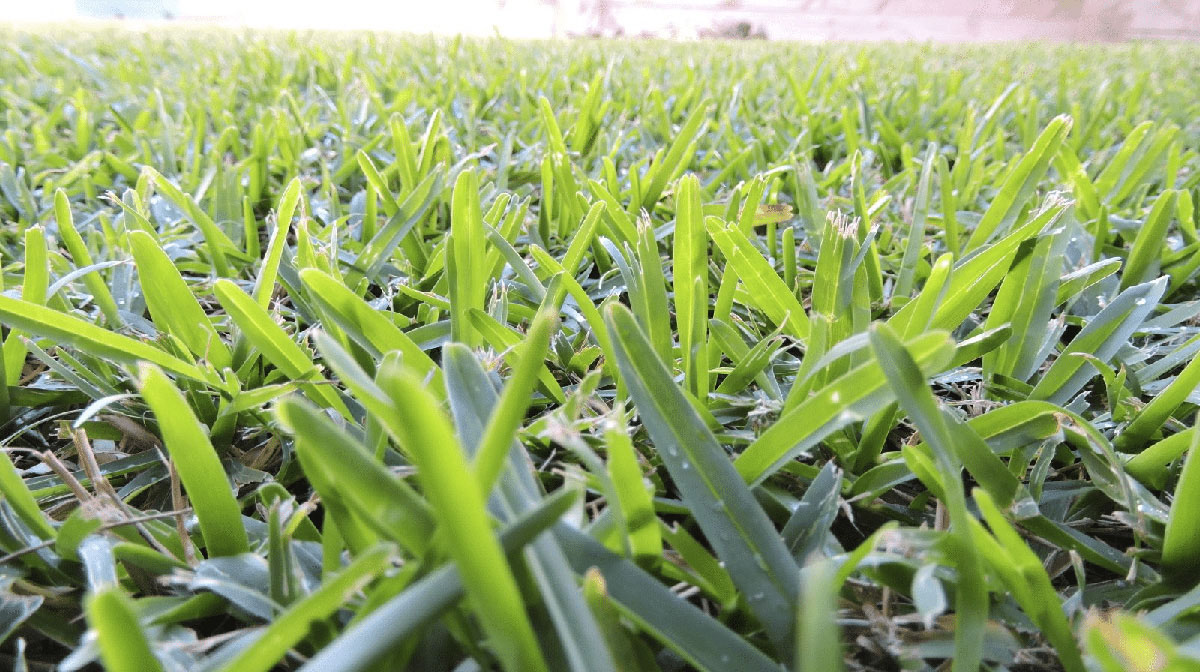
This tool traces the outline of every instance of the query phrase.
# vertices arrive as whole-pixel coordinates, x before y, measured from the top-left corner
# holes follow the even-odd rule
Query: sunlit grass
[[[732,43],[432,41],[345,34],[7,33],[0,53],[1,422],[0,593],[4,663],[123,670],[649,670],[1014,669],[1121,670],[1150,656],[1184,670],[1200,664],[1195,618],[1200,511],[1196,493],[1200,240],[1196,227],[1199,51],[1190,47],[816,47]]]

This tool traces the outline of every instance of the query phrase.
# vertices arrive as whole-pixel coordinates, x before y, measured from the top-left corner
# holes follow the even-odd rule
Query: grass
[[[1200,666],[1200,512],[1197,446],[1200,242],[1194,204],[1200,196],[1199,50],[1181,45],[943,47],[627,42],[522,43],[329,34],[6,30],[0,53],[0,376],[0,655],[13,669],[210,670],[923,670],[1186,670]]]

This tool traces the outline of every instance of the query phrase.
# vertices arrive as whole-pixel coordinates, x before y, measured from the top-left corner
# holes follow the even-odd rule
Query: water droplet
[[[840,403],[840,393],[837,391],[833,391],[830,395],[830,401],[833,403]]]
[[[765,596],[763,592],[758,592],[751,595],[750,598],[751,600],[756,601],[762,600]]]
[[[1135,300],[1135,304],[1139,306],[1145,305],[1147,301],[1143,298],[1139,298]]]
[[[686,470],[690,469],[690,464],[687,460],[683,460],[680,465],[682,470]]]
[[[678,451],[676,448],[672,447],[667,447],[666,451],[668,455],[674,457],[678,455]]]

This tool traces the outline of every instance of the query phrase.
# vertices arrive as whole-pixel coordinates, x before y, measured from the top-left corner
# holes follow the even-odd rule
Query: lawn
[[[0,28],[0,445],[0,666],[16,669],[201,670],[657,671],[1014,670],[1200,670],[1200,295],[1200,121],[1200,47],[1178,45],[945,47],[593,41],[525,43],[346,34],[44,28],[34,33]]]

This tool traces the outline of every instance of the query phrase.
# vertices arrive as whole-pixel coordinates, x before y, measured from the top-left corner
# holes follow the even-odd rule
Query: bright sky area
[[[430,2],[419,0],[338,0],[334,3],[327,0],[179,0],[180,16],[186,19],[262,27],[347,29],[366,28],[421,33],[488,35],[496,30],[511,37],[541,37],[555,19],[554,7],[539,0],[505,0],[503,11],[498,0],[437,0]],[[78,19],[75,0],[0,0],[0,21],[66,21]]]

